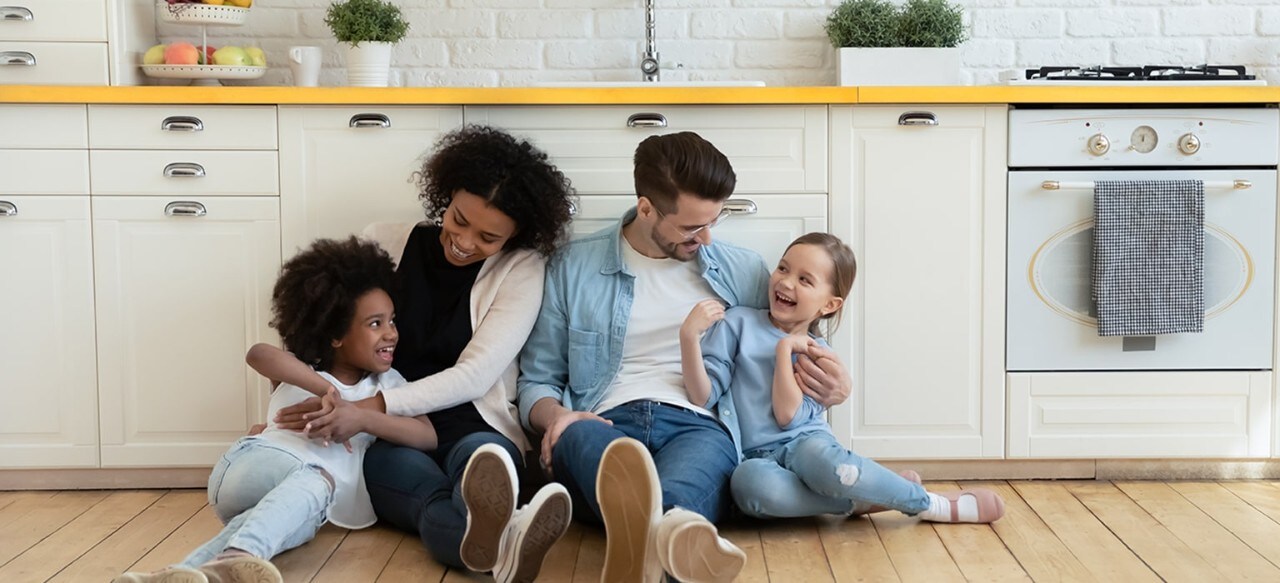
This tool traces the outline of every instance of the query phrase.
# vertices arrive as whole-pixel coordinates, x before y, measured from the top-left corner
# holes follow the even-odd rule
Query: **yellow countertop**
[[[982,104],[1037,103],[1089,104],[1118,103],[1134,104],[1280,103],[1280,87],[1168,86],[1083,87],[1037,86],[836,87],[748,87],[502,88],[302,88],[282,86],[261,87],[51,86],[0,85],[0,103],[116,103],[267,104],[510,105],[535,104],[594,105],[623,104]]]

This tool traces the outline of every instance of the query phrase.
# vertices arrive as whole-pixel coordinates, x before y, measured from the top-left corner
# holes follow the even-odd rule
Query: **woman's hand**
[[[279,428],[297,431],[303,430],[310,421],[328,414],[331,410],[331,406],[325,404],[321,397],[311,397],[299,403],[280,409],[273,420]]]
[[[365,413],[354,404],[341,398],[337,390],[331,387],[322,399],[322,403],[330,412],[311,421],[304,426],[303,432],[308,438],[320,438],[327,443],[343,443],[349,452],[353,450],[348,441],[357,434],[364,430]]]
[[[680,336],[696,339],[713,324],[723,319],[725,315],[725,307],[719,299],[708,299],[697,303],[686,318],[680,329]]]

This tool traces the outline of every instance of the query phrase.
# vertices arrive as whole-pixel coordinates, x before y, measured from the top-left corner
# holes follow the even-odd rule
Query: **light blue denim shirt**
[[[634,206],[614,225],[567,244],[549,261],[540,313],[521,354],[518,387],[519,412],[522,424],[530,430],[529,415],[534,403],[544,398],[553,398],[570,411],[591,411],[602,399],[618,374],[634,295],[635,275],[628,270],[622,255],[622,227],[637,216]],[[769,271],[760,255],[753,251],[718,241],[699,250],[697,258],[705,280],[728,306],[745,305],[758,308],[766,307]],[[731,399],[722,399],[713,410],[732,431],[738,427]]]

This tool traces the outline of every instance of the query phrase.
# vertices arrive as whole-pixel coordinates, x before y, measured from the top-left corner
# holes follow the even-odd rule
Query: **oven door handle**
[[[1089,181],[1082,181],[1078,182],[1049,180],[1041,183],[1042,190],[1060,190],[1093,189],[1096,183]],[[1204,181],[1204,187],[1207,189],[1223,189],[1242,190],[1251,188],[1253,183],[1249,180],[1239,179],[1228,181]]]

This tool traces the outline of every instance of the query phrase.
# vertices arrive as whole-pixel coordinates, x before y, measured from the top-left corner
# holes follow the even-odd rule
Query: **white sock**
[[[929,492],[930,502],[929,508],[917,515],[923,520],[937,522],[953,522],[951,518],[951,509],[952,501],[935,493]],[[959,522],[976,522],[978,518],[977,500],[973,495],[961,494],[957,502],[958,508],[957,516]]]

